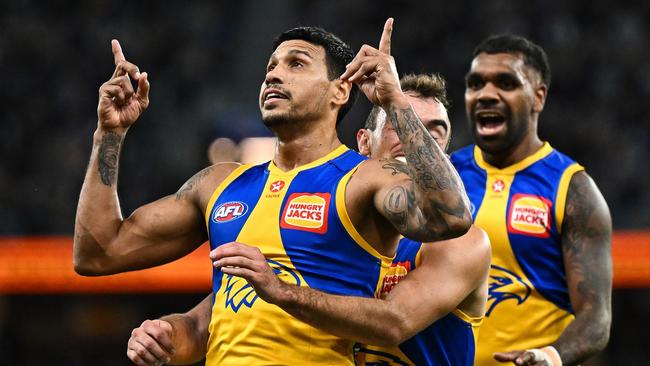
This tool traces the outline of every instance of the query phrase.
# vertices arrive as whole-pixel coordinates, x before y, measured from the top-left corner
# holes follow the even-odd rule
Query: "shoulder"
[[[460,149],[456,151],[451,154],[450,159],[453,165],[457,168],[472,163],[474,159],[474,145],[470,145]]]
[[[408,166],[403,162],[393,159],[367,159],[359,164],[356,172],[354,172],[351,182],[356,181],[356,184],[361,183],[365,185],[373,185],[385,183],[387,180],[410,179],[408,175]]]
[[[181,188],[177,191],[176,196],[177,199],[196,199],[200,201],[206,201],[219,184],[225,180],[228,176],[242,165],[234,162],[227,162],[225,163],[218,163],[203,169],[195,174],[185,182]]]
[[[584,171],[577,171],[572,177],[568,189],[565,207],[565,217],[564,224],[577,227],[587,227],[592,224],[597,223],[601,225],[611,225],[611,218],[608,206],[605,200],[593,179]]]

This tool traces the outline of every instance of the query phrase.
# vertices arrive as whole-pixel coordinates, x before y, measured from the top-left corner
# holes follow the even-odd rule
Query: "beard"
[[[475,125],[473,126],[472,131],[476,143],[482,151],[494,155],[498,155],[511,152],[522,142],[527,134],[530,127],[525,118],[517,118],[517,116],[510,115],[508,121],[506,121],[506,133],[502,136],[496,136],[486,137],[479,135]]]
[[[271,113],[265,117],[263,114],[262,118],[264,125],[269,128],[277,127],[295,123],[302,119],[295,111],[290,111],[283,113]]]

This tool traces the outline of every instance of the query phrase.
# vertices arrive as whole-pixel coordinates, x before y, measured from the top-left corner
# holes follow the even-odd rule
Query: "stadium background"
[[[631,281],[619,281],[614,291],[612,336],[608,348],[591,365],[650,365],[645,329],[650,322],[649,260],[650,200],[650,110],[646,102],[650,99],[650,3],[646,1],[615,2],[610,0],[548,1],[393,1],[218,1],[202,2],[110,1],[106,0],[46,2],[19,0],[0,3],[0,260],[4,272],[0,272],[0,365],[126,365],[125,349],[130,330],[145,319],[188,309],[210,291],[207,282],[178,280],[185,267],[155,273],[146,281],[133,277],[100,288],[79,286],[70,277],[71,259],[69,251],[76,204],[89,155],[96,118],[97,89],[113,72],[110,38],[119,38],[127,58],[149,73],[152,86],[150,107],[129,134],[122,154],[119,189],[125,214],[146,202],[176,191],[187,178],[207,164],[206,149],[212,138],[226,136],[239,140],[248,136],[268,136],[258,117],[257,96],[274,35],[296,25],[319,25],[339,35],[357,50],[363,43],[376,44],[385,18],[394,15],[393,52],[400,72],[440,72],[446,76],[453,104],[451,114],[453,129],[452,150],[470,142],[463,105],[463,82],[473,47],[489,33],[517,32],[541,44],[549,54],[553,77],[549,98],[540,122],[540,135],[584,165],[602,189],[610,207],[617,232],[635,237],[626,258],[636,259]],[[352,135],[364,120],[370,105],[362,97],[340,128],[341,139],[349,146],[356,146]],[[209,278],[209,261],[205,260],[200,270]],[[628,236],[621,236],[617,244],[626,245]]]

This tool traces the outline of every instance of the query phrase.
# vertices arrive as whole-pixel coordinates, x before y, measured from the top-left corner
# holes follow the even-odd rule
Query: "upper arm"
[[[463,216],[465,212],[465,206],[461,203],[456,207],[449,207],[426,198],[408,175],[408,166],[400,161],[391,159],[374,161],[373,164],[367,164],[377,185],[373,199],[375,209],[393,225],[400,234],[415,240],[427,242],[439,240],[460,235],[455,228],[451,227],[449,217]]]
[[[79,252],[75,253],[76,268],[79,273],[93,275],[115,273],[146,268],[166,263],[188,254],[207,239],[207,232],[203,212],[207,201],[206,197],[216,185],[226,174],[228,170],[214,166],[202,170],[187,181],[176,194],[165,197],[140,207],[118,225],[115,233],[106,233],[111,237],[101,238],[94,238],[101,246],[89,247],[75,246]]]
[[[456,309],[471,294],[485,283],[489,269],[490,261],[490,244],[487,235],[479,228],[472,226],[468,233],[458,238],[435,243],[423,244],[422,260],[419,266],[405,277],[389,294],[386,299],[391,302],[391,307],[401,312],[408,336],[413,335],[430,324]],[[478,307],[483,309],[486,296],[484,294]]]
[[[611,242],[612,226],[610,213],[604,198],[591,178],[584,172],[577,172],[572,178],[567,195],[561,240],[564,259],[564,263],[572,306],[579,317],[582,312],[590,312],[595,311],[594,315],[606,318],[609,326],[611,299],[612,273],[611,252]]]

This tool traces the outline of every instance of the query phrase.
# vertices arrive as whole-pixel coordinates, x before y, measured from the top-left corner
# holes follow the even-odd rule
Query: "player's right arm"
[[[258,248],[235,242],[225,244],[213,250],[210,255],[214,265],[224,273],[244,278],[255,290],[257,295],[266,301],[277,305],[295,317],[311,325],[340,337],[368,344],[383,346],[394,346],[400,344],[445,315],[457,308],[471,308],[473,314],[483,314],[487,295],[486,281],[490,262],[490,246],[488,236],[480,229],[473,225],[469,232],[458,238],[432,244],[424,244],[421,264],[398,283],[385,299],[333,295],[307,287],[286,284],[277,277]],[[474,294],[479,299],[471,299]]]
[[[176,364],[188,364],[195,363],[203,359],[207,351],[207,344],[209,332],[208,328],[210,320],[214,294],[210,294],[201,302],[187,313],[167,315],[155,320],[146,320],[137,328],[133,330],[127,346],[127,356],[133,363],[140,366],[159,365],[163,363]]]
[[[217,169],[209,168],[192,177],[175,196],[166,197],[137,209],[129,218],[123,218],[117,191],[117,180],[120,151],[127,131],[149,104],[149,86],[148,75],[140,72],[137,66],[125,60],[119,43],[113,39],[112,48],[115,64],[115,70],[111,78],[99,88],[98,125],[93,138],[93,146],[90,161],[81,191],[76,214],[74,241],[74,268],[81,275],[103,275],[149,267],[171,261],[188,253],[206,240],[207,235],[198,199],[202,178],[212,174],[218,175]],[[130,77],[137,81],[137,90],[133,89]]]

